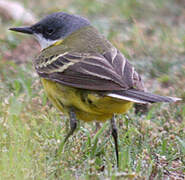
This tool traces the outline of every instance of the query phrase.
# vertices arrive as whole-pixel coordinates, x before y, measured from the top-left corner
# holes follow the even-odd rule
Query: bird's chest
[[[100,121],[104,121],[108,119],[109,118],[111,118],[114,113],[124,113],[131,107],[133,103],[127,101],[121,100],[106,96],[102,96],[93,91],[84,90],[67,86],[48,80],[41,78],[45,90],[50,100],[57,109],[67,114],[70,107],[74,107],[78,118],[85,121],[91,121],[95,120]]]
[[[53,104],[53,105],[57,107],[57,109],[65,113],[66,112],[67,112],[70,107],[74,107],[76,109],[83,111],[91,113],[95,111],[91,108],[92,104],[91,100],[88,99],[88,95],[86,90],[82,90],[57,83],[43,78],[41,80],[46,93],[49,99]]]

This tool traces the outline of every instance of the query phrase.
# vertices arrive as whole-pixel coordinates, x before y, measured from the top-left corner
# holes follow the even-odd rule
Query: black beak
[[[23,33],[28,34],[33,34],[33,31],[31,27],[19,27],[15,28],[10,28],[9,30]]]

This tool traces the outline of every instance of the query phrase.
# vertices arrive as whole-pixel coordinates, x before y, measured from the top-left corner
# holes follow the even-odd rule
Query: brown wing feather
[[[38,73],[41,77],[63,84],[78,88],[93,90],[100,90],[104,91],[111,90],[124,90],[136,87],[138,89],[142,90],[142,85],[140,77],[131,65],[120,52],[114,48],[107,52],[102,55],[101,54],[89,53],[84,54],[80,53],[69,53],[67,52],[60,55],[57,55],[51,59],[47,61],[41,61],[45,64],[40,64],[35,66]]]
[[[99,79],[99,78],[87,75],[82,75],[81,73],[79,77],[76,73],[74,77],[73,73],[69,74],[61,73],[63,74],[56,72],[58,73],[47,74],[43,73],[39,73],[40,77],[42,77],[59,83],[73,87],[84,89],[93,90],[103,91],[118,90],[122,90],[123,88],[117,84],[112,82],[113,81],[103,79]]]

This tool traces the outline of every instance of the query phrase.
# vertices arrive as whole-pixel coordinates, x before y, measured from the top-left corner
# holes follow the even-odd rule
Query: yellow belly
[[[111,118],[115,113],[120,114],[122,114],[126,112],[132,107],[133,103],[129,101],[126,101],[106,96],[99,95],[99,94],[94,91],[91,91],[74,88],[67,86],[48,80],[42,78],[41,80],[43,84],[45,90],[50,100],[56,108],[64,113],[68,114],[69,108],[72,107],[74,108],[76,115],[79,120],[88,121],[98,121],[102,122],[107,120]]]

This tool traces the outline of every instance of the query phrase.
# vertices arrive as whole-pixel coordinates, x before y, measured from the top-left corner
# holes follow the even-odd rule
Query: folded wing
[[[129,89],[135,87],[139,89],[143,89],[142,83],[140,77],[128,61],[124,57],[120,52],[115,49],[110,50],[112,51],[102,54],[104,55],[93,53],[85,53],[67,52],[46,58],[42,57],[37,57],[40,58],[36,60],[37,64],[35,64],[35,68],[40,76],[63,84],[69,85],[73,87],[86,89],[93,90],[99,90],[103,91],[112,90],[124,90]]]
[[[48,57],[43,56],[39,56],[36,60],[35,67],[40,77],[41,77],[66,85],[77,88],[100,91],[105,95],[120,99],[131,101],[138,103],[166,102],[172,102],[178,100],[177,98],[173,98],[160,96],[145,92],[144,91],[144,87],[141,79],[138,73],[134,69],[134,68],[119,51],[114,48],[109,51],[103,54],[93,53],[89,53],[65,52]]]

